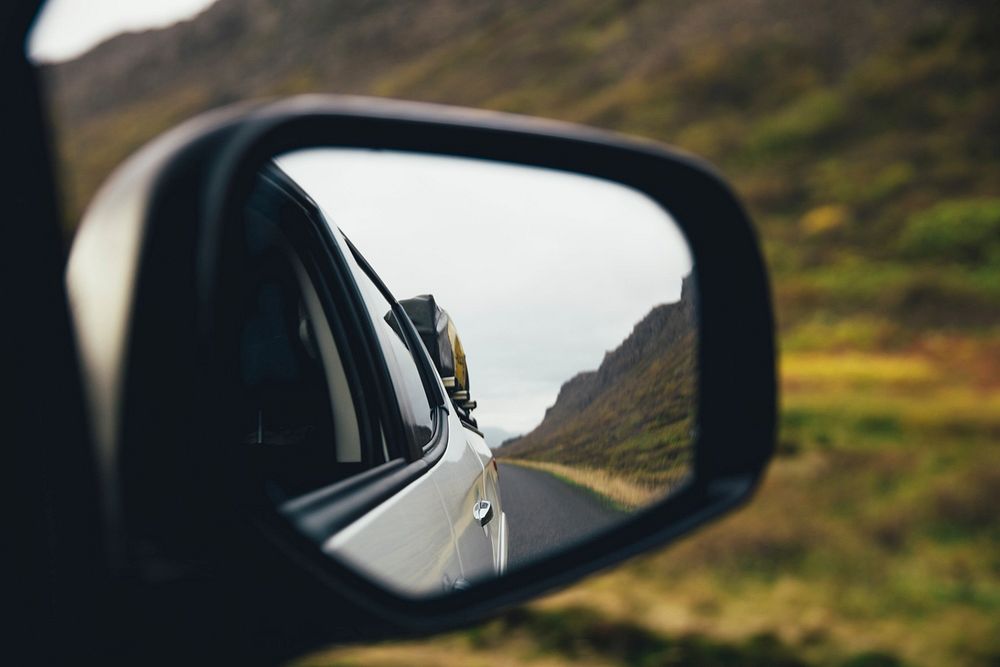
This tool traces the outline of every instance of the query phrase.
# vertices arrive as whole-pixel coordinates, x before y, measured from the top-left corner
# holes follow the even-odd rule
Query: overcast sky
[[[679,300],[681,278],[691,271],[689,248],[668,214],[644,195],[618,184],[567,173],[456,158],[369,151],[317,149],[280,158],[279,164],[314,198],[330,219],[356,244],[398,300],[430,292],[453,318],[466,350],[473,398],[479,402],[476,414],[481,426],[523,434],[538,424],[563,383],[578,372],[597,368],[606,351],[617,347],[654,305]]]
[[[163,27],[192,17],[212,4],[216,0],[49,0],[45,4],[29,38],[28,53],[34,61],[59,61],[74,58],[106,39],[121,32],[142,30]]]

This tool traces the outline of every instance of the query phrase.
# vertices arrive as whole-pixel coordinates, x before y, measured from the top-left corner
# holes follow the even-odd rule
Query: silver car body
[[[385,501],[326,540],[323,546],[325,552],[372,576],[402,594],[425,594],[463,588],[472,582],[499,575],[506,570],[508,528],[500,497],[497,467],[493,455],[482,436],[475,428],[461,420],[453,406],[448,412],[447,437],[443,453],[427,472]],[[484,525],[475,514],[482,500],[488,502],[492,511]],[[335,230],[334,236],[354,269],[352,253],[341,234]],[[435,381],[444,393],[441,379],[435,375]],[[421,344],[417,353],[428,355]]]

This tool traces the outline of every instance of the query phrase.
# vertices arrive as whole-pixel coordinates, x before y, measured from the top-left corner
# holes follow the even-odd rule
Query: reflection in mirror
[[[274,503],[329,554],[400,593],[414,595],[462,589],[589,539],[691,481],[697,397],[697,297],[689,248],[670,215],[645,195],[619,184],[575,174],[478,160],[396,152],[317,148],[280,156],[261,173],[246,209],[246,293],[242,297],[241,362],[246,444]],[[332,252],[322,252],[308,226],[323,229]],[[381,380],[363,361],[365,350],[386,368]]]

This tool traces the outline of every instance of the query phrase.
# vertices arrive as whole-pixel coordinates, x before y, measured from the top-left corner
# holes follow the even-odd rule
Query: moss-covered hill
[[[697,397],[697,333],[690,277],[685,283],[680,302],[658,305],[638,323],[619,347],[607,353],[598,369],[580,373],[563,384],[554,405],[547,410],[544,419],[534,430],[506,444],[498,452],[498,456],[554,463],[607,472],[644,487],[664,489],[690,472],[691,448]]]

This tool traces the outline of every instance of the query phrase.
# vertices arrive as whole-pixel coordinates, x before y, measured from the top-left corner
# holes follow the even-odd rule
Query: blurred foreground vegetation
[[[975,344],[954,358],[955,340],[942,339],[939,351],[789,353],[784,359],[784,406],[780,451],[759,494],[748,507],[672,547],[585,582],[478,628],[427,641],[321,653],[296,665],[557,665],[991,665],[1000,660],[1000,462],[996,450],[1000,426],[1000,394],[994,369],[986,379]]]
[[[879,3],[803,1],[609,2],[367,3],[358,21],[319,7],[308,29],[299,24],[310,3],[291,3],[287,22],[223,21],[264,0],[222,0],[200,24],[207,33],[173,29],[180,47],[159,60],[141,57],[110,67],[113,43],[89,59],[49,71],[70,222],[112,166],[148,138],[198,111],[235,99],[313,91],[354,92],[464,104],[572,120],[656,138],[705,156],[731,178],[757,223],[772,275],[781,344],[782,409],[779,453],[757,497],[749,507],[664,551],[640,559],[473,629],[423,641],[334,650],[303,659],[300,665],[672,665],[1000,665],[1000,93],[1000,11],[995,3],[894,0]],[[226,43],[238,75],[204,65],[213,52],[198,41]],[[253,48],[309,57],[259,58]],[[380,37],[395,28],[398,41]]]

